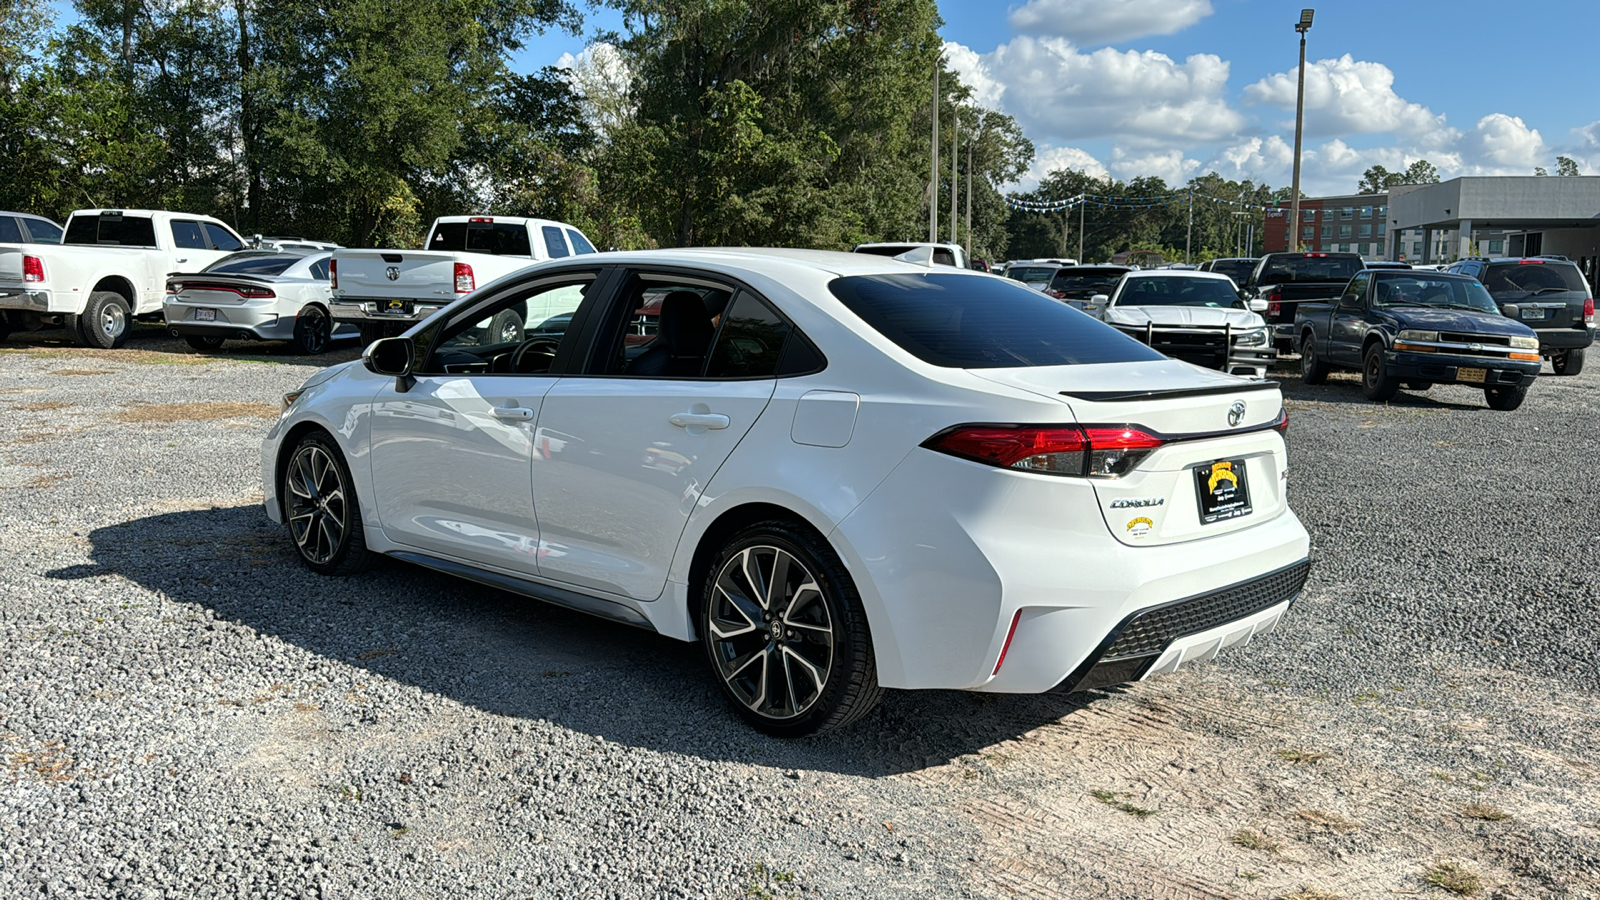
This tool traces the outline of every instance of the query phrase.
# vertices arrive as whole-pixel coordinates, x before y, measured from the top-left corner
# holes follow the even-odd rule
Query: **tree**
[[[1437,169],[1425,159],[1418,159],[1409,165],[1404,174],[1404,180],[1398,183],[1410,185],[1438,183],[1440,180]]]
[[[1534,175],[1538,177],[1546,177],[1550,173],[1543,167],[1534,167]]]
[[[1390,188],[1399,184],[1405,184],[1408,173],[1396,172],[1389,172],[1383,165],[1374,165],[1368,169],[1358,183],[1357,192],[1363,194],[1373,194],[1385,192]]]
[[[1558,156],[1556,160],[1557,164],[1556,173],[1559,176],[1578,176],[1582,174],[1576,161],[1566,156]]]

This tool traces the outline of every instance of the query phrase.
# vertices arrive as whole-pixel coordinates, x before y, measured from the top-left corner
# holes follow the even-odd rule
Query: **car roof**
[[[1568,259],[1557,258],[1545,256],[1525,256],[1523,257],[1504,257],[1470,261],[1483,261],[1489,263],[1521,263],[1526,260],[1536,260],[1541,264],[1570,265],[1577,266],[1574,262]]]
[[[1424,277],[1429,280],[1447,279],[1473,281],[1478,281],[1470,275],[1427,269],[1402,269],[1378,268],[1364,270],[1375,277],[1384,278]]]
[[[932,267],[900,261],[891,257],[849,252],[785,248],[718,247],[625,251],[614,251],[580,257],[585,260],[600,260],[622,264],[669,265],[673,263],[716,266],[771,274],[770,267],[793,268],[837,276],[892,274],[926,274],[934,270],[942,275],[955,273],[988,278],[996,277],[987,273],[946,266]],[[569,263],[573,258],[569,257],[562,260]]]
[[[1138,279],[1152,277],[1181,278],[1189,278],[1209,280],[1220,280],[1232,283],[1232,279],[1225,274],[1193,269],[1142,269],[1128,272],[1126,276],[1130,279]]]

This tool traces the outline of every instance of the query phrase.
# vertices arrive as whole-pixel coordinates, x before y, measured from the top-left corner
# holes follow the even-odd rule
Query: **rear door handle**
[[[531,421],[534,416],[534,410],[524,407],[492,407],[491,414],[494,418],[504,421]]]
[[[707,413],[685,413],[673,414],[668,420],[674,425],[687,428],[696,426],[714,430],[727,429],[730,425],[730,419],[726,415]]]

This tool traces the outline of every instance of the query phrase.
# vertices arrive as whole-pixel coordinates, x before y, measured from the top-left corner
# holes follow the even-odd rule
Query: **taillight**
[[[471,293],[475,288],[474,274],[470,264],[458,262],[454,264],[454,289],[456,293]]]
[[[1272,424],[1272,429],[1286,436],[1289,425],[1289,415],[1286,407],[1280,409],[1278,417]]]
[[[42,259],[34,256],[23,256],[23,282],[43,282],[45,279]]]
[[[238,290],[241,296],[247,299],[270,299],[276,296],[274,291],[268,288],[260,287],[245,287]]]
[[[1275,292],[1268,295],[1268,315],[1275,318],[1281,316],[1282,311],[1281,298],[1281,293]]]
[[[338,289],[337,259],[330,259],[329,264],[330,289]]]
[[[1595,301],[1592,297],[1585,300],[1583,311],[1583,319],[1586,324],[1590,325],[1594,325],[1596,321],[1595,314]]]
[[[924,442],[923,447],[996,467],[1020,469],[1045,474],[1080,477],[1120,477],[1133,469],[1144,458],[1164,443],[1162,439],[1139,428],[1130,426],[1100,426],[1050,425],[1046,426],[964,425],[943,431]]]

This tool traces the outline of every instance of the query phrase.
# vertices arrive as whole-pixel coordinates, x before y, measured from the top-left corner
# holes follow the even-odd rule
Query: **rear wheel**
[[[386,336],[386,329],[383,323],[361,322],[358,327],[363,348]]]
[[[757,729],[778,737],[798,737],[844,727],[869,711],[883,695],[877,679],[870,634],[858,591],[835,551],[816,533],[785,521],[767,521],[736,533],[712,561],[700,599],[698,621],[702,642],[726,698],[742,718]]]
[[[502,311],[491,320],[487,343],[494,344],[515,344],[521,342],[524,326],[524,321],[519,307]]]
[[[1317,385],[1325,382],[1329,372],[1329,368],[1327,364],[1318,359],[1315,353],[1313,336],[1307,334],[1302,340],[1299,348],[1301,377],[1302,383],[1310,385]]]
[[[281,486],[285,517],[302,562],[310,569],[324,575],[344,576],[359,573],[371,565],[375,555],[367,549],[359,506],[349,471],[336,444],[326,433],[312,432],[303,437],[296,446],[285,469]]]
[[[332,323],[327,313],[318,306],[307,306],[300,311],[296,318],[294,328],[293,346],[298,353],[305,355],[317,355],[322,353],[331,341]]]
[[[1362,385],[1365,396],[1369,399],[1380,402],[1390,400],[1399,390],[1399,380],[1390,374],[1384,356],[1384,349],[1382,343],[1372,343],[1367,349],[1364,359]]]
[[[1511,411],[1517,409],[1522,403],[1526,396],[1528,388],[1524,386],[1485,387],[1486,401],[1492,409],[1503,411]]]
[[[186,343],[192,348],[198,351],[208,352],[220,349],[225,341],[223,337],[213,336],[189,335],[185,337]]]
[[[131,326],[131,312],[126,300],[120,294],[104,291],[92,292],[83,314],[78,317],[78,337],[83,346],[101,349],[114,349],[120,347],[126,342]]]
[[[1552,367],[1555,374],[1562,376],[1573,376],[1581,373],[1584,365],[1585,349],[1580,347],[1571,349],[1555,351],[1551,356]]]

